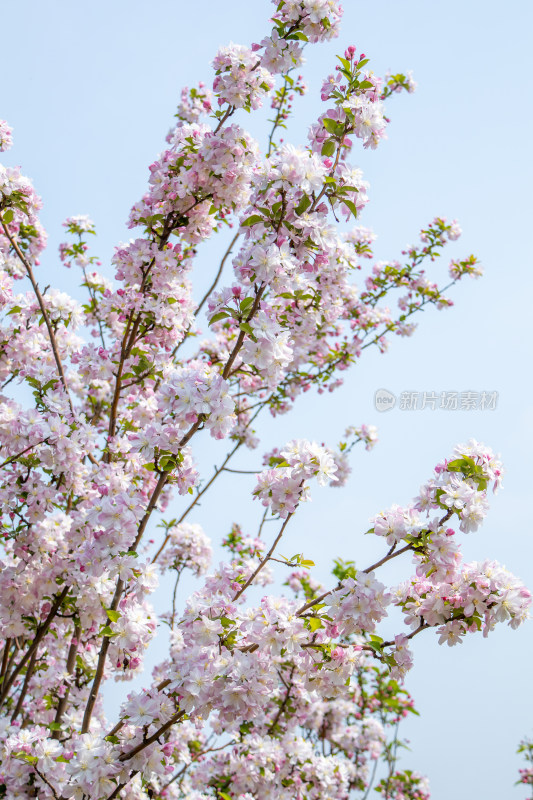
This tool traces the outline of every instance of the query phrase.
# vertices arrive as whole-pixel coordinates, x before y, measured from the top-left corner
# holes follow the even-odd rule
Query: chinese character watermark
[[[398,396],[386,389],[380,389],[375,392],[374,399],[375,408],[382,412],[390,410],[397,406],[400,411],[426,410],[463,411],[473,411],[496,410],[499,395],[497,391],[484,390],[480,391],[469,390],[461,391],[451,390],[439,391],[420,391],[412,390],[400,392]]]

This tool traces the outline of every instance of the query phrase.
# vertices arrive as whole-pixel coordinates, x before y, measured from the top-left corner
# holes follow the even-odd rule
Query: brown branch
[[[27,274],[37,298],[48,333],[54,357],[61,382],[66,393],[72,414],[74,415],[74,411],[70,397],[66,380],[53,327],[50,321],[43,297],[36,282],[30,262],[26,258],[20,249],[16,241],[10,233],[3,219],[0,217],[1,224],[5,234],[26,270]]]
[[[54,798],[56,798],[56,800],[59,800],[59,796],[57,792],[53,786],[34,764],[33,768],[36,773],[39,777],[51,790],[53,794]]]
[[[39,446],[39,445],[45,443],[46,439],[40,441],[28,446],[22,451],[10,457],[0,464],[0,469],[11,463],[15,461],[22,456],[27,452],[35,447]]]
[[[32,655],[26,671],[24,682],[14,711],[11,717],[11,724],[15,721],[23,706],[24,701],[29,685],[29,683],[33,674],[37,657],[37,650],[35,650]]]
[[[4,680],[6,679],[7,675],[9,675],[14,664],[16,656],[20,649],[20,645],[17,638],[14,639],[13,651],[10,656],[6,668],[6,672],[4,676]]]
[[[212,747],[198,753],[191,758],[191,764],[186,764],[165,784],[161,787],[161,791],[167,788],[178,779],[182,776],[191,765],[193,763],[200,759],[208,753],[221,751],[227,747],[235,744],[235,740],[231,740],[231,741],[217,747]]]
[[[157,739],[181,718],[185,715],[185,711],[181,710],[175,714],[153,734],[145,739],[130,751],[123,753],[119,756],[118,760],[122,762],[130,759],[157,740]]]
[[[301,616],[306,611],[311,608],[315,605],[321,603],[328,595],[342,587],[342,582],[340,582],[333,589],[329,589],[317,597],[318,598],[313,599],[305,604],[296,612],[296,616]]]
[[[373,570],[386,563],[390,560],[408,551],[413,549],[410,543],[399,550],[395,551],[393,546],[388,554],[381,559],[362,571],[363,573],[367,574],[373,571]]]
[[[110,636],[104,636],[99,655],[96,672],[93,681],[84,714],[82,725],[81,733],[85,733],[89,730],[91,719],[103,676],[108,651],[110,643]],[[137,536],[132,546],[133,551],[136,549],[141,539],[152,512],[168,479],[168,473],[162,473],[160,476],[142,519],[139,525]],[[117,582],[110,610],[117,610],[121,598],[125,587],[124,582],[119,578]]]
[[[236,602],[239,598],[250,585],[258,574],[270,559],[274,552],[276,547],[282,536],[289,521],[295,512],[291,512],[285,519],[279,532],[269,551],[259,564],[252,574],[247,580],[234,597],[232,602]]]
[[[70,691],[70,679],[75,669],[77,651],[81,634],[81,625],[75,624],[73,633],[67,657],[66,668],[67,676],[64,681],[64,694],[60,699],[57,707],[54,722],[57,725],[61,724],[63,716],[66,710]],[[58,729],[53,731],[51,739],[59,739],[62,732]]]
[[[232,450],[227,455],[221,467],[219,468],[215,468],[215,472],[210,479],[201,490],[180,517],[175,524],[181,524],[203,495],[210,487],[216,479],[224,470],[225,466],[242,444],[241,439]],[[155,563],[163,551],[170,539],[170,535],[167,534],[164,539],[160,547],[152,559],[152,563]]]
[[[293,686],[292,680],[295,669],[295,667],[293,664],[289,677],[289,682],[286,686],[286,693],[284,698],[279,707],[275,717],[268,730],[266,734],[270,736],[274,731],[287,705],[290,695],[291,690]]]
[[[106,635],[103,639],[99,654],[96,670],[84,713],[81,730],[81,734],[88,733],[91,720],[103,676],[107,654],[111,639]],[[117,582],[112,602],[110,608],[112,610],[116,610],[124,588],[124,582],[120,579]]]
[[[138,772],[138,770],[134,770],[130,775],[127,781],[124,782],[117,785],[115,789],[105,800],[113,800],[119,793],[135,776]]]
[[[4,646],[1,669],[0,670],[0,678],[4,679],[3,678],[6,672],[9,656],[9,651],[11,647],[12,638],[6,638]]]
[[[214,134],[218,133],[221,128],[226,121],[235,111],[235,106],[230,105],[219,122],[217,126],[214,131]]]
[[[127,358],[133,344],[140,320],[139,315],[131,329],[130,328],[132,321],[132,312],[130,312],[125,329],[121,344],[120,358],[116,376],[114,392],[110,410],[108,433],[108,440],[114,435],[118,410],[118,405],[120,397],[122,375],[126,358]]]
[[[445,621],[445,623],[438,623],[435,625],[430,625],[421,618],[419,627],[414,630],[406,636],[406,640],[410,640],[424,630],[441,625],[445,624],[448,622],[454,621],[457,619],[464,619],[464,613],[454,618]],[[392,640],[386,641],[381,644],[381,648],[394,645],[396,643]]]
[[[240,235],[240,231],[238,231],[233,238],[221,261],[218,271],[213,282],[202,299],[195,312],[195,316],[197,316],[208,299],[210,295],[215,288],[221,276],[226,261],[232,251],[233,247]]]
[[[395,545],[390,549],[387,555],[367,568],[361,571],[362,573],[367,574],[390,560],[408,551],[413,549],[411,544],[409,544],[397,551],[395,551]],[[296,616],[300,616],[306,611],[315,605],[321,603],[329,594],[343,587],[342,580],[333,589],[329,589],[314,599],[308,602],[296,612]]]
[[[115,735],[123,727],[127,720],[124,718],[117,723],[107,736]],[[156,686],[155,689],[157,692],[161,691],[165,688],[172,682],[171,679],[165,679]]]
[[[32,643],[19,663],[5,682],[0,697],[0,706],[5,700],[12,685],[17,677],[37,650],[41,642],[48,630],[58,610],[66,596],[70,587],[66,586],[56,599],[48,615],[43,623],[38,628]]]
[[[222,373],[222,378],[227,379],[234,361],[243,345],[246,334],[243,330],[241,330],[236,343],[230,355]],[[248,315],[246,318],[245,323],[249,323],[258,309],[261,299],[267,285],[263,283],[256,292],[256,296],[254,302]]]

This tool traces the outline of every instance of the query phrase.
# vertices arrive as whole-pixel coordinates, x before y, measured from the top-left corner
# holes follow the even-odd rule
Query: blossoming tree
[[[148,190],[129,215],[136,238],[115,248],[114,283],[98,273],[88,243],[95,228],[88,217],[70,217],[65,223],[69,239],[59,248],[62,264],[79,270],[87,301],[81,306],[60,290],[39,288],[39,257],[46,244],[36,191],[18,169],[0,167],[1,341],[0,450],[3,548],[0,577],[0,797],[99,800],[115,798],[324,798],[368,797],[380,757],[385,768],[375,787],[384,798],[428,799],[428,782],[416,772],[396,770],[397,723],[415,708],[401,681],[412,663],[411,639],[434,629],[440,644],[454,645],[471,633],[489,634],[499,621],[517,627],[527,616],[531,596],[515,577],[493,561],[463,563],[456,534],[476,531],[488,510],[488,490],[498,488],[503,468],[488,447],[471,440],[439,463],[411,505],[378,512],[369,532],[383,539],[383,556],[362,568],[337,560],[329,585],[318,585],[304,556],[282,557],[277,546],[315,483],[343,486],[353,446],[375,444],[376,430],[368,425],[351,426],[336,449],[300,439],[266,451],[253,494],[259,514],[257,531],[218,531],[228,558],[212,567],[210,540],[194,519],[195,508],[240,449],[259,447],[255,420],[267,411],[276,416],[291,410],[306,390],[333,391],[369,347],[385,350],[392,335],[410,336],[421,308],[447,308],[449,287],[481,270],[473,256],[451,261],[447,286],[435,284],[425,270],[460,233],[458,223],[435,217],[400,261],[373,264],[358,289],[352,275],[372,260],[373,233],[355,222],[368,200],[363,174],[349,162],[353,147],[376,148],[386,131],[385,99],[415,87],[409,75],[374,76],[365,57],[350,46],[322,87],[323,114],[310,126],[307,146],[296,147],[279,142],[295,95],[306,91],[299,73],[304,46],[336,37],[342,15],[337,0],[282,0],[276,2],[270,31],[258,45],[222,47],[214,58],[214,85],[184,89],[166,149],[150,167]],[[159,623],[148,599],[163,572],[174,575],[174,589],[160,622],[170,630],[170,650],[141,691],[126,692],[118,718],[107,719],[101,692],[106,681],[122,682],[139,673]],[[193,303],[190,278],[198,246],[229,223],[236,232],[202,301]],[[195,465],[195,442],[208,436],[228,442],[227,455],[211,475],[200,476]],[[266,154],[238,122],[267,101],[273,110]],[[379,626],[394,606],[403,612],[404,627],[386,640]],[[378,578],[379,567],[397,558],[400,583],[390,588]],[[202,580],[187,601],[180,597],[179,580],[186,569]],[[196,337],[198,314],[207,312],[211,335]],[[277,579],[287,588],[260,597],[255,590]],[[159,515],[161,536],[153,548],[145,537]],[[0,122],[0,150],[11,145],[10,127]],[[233,279],[226,287],[222,270],[232,255]],[[165,515],[174,497],[178,517]]]

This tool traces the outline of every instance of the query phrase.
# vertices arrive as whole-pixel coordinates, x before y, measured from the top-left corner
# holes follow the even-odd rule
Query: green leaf
[[[328,117],[327,117],[323,119],[323,125],[324,127],[329,133],[336,134],[337,129],[338,127],[338,123],[334,120]]]
[[[210,324],[212,324],[216,322],[229,317],[229,314],[225,312],[219,312],[215,314],[214,314],[212,318],[211,317],[209,325]]]
[[[55,722],[51,722],[50,724],[49,722],[48,728],[53,731],[56,731],[61,730],[62,726],[61,727],[61,723]]]
[[[167,454],[160,457],[158,461],[158,466],[161,471],[165,472],[169,472],[176,466],[177,466],[175,457],[171,454]]]
[[[351,212],[353,216],[357,218],[357,209],[355,205],[352,201],[345,198],[343,198],[342,202],[343,202]]]
[[[31,764],[35,764],[38,762],[38,758],[36,756],[32,756],[25,752],[21,751],[13,754],[17,759],[20,759],[26,761],[26,762]]]
[[[346,70],[351,70],[351,64],[349,60],[344,58],[340,56],[337,56],[337,58],[341,63]]]
[[[298,205],[295,209],[296,214],[299,216],[303,214],[307,210],[311,204],[312,200],[308,195],[303,195]]]
[[[249,721],[244,721],[246,722],[241,723],[239,727],[239,730],[242,736],[247,735],[254,726],[253,722]]]
[[[8,224],[12,221],[14,217],[14,213],[12,208],[8,208],[3,214],[3,221],[7,224]]]
[[[240,310],[242,314],[246,313],[250,310],[254,303],[254,298],[250,297],[246,297],[241,301],[240,306]]]
[[[121,614],[119,611],[111,609],[106,609],[106,613],[108,617],[111,622],[117,622],[119,618],[120,620]]]
[[[447,467],[448,471],[453,471],[457,472],[459,471],[463,471],[466,465],[466,459],[455,459],[457,460],[449,461]]]
[[[241,227],[246,227],[251,226],[264,221],[264,218],[259,215],[253,215],[251,216],[241,223]]]
[[[104,737],[104,740],[109,742],[113,744],[118,744],[120,740],[119,739],[116,735],[111,734]]]

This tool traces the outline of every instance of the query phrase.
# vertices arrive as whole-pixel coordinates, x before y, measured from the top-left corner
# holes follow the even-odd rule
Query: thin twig
[[[70,587],[66,586],[57,598],[44,622],[38,628],[32,643],[19,663],[5,682],[2,688],[2,692],[0,696],[0,705],[4,702],[13,683],[21,671],[32,657],[34,652],[36,652],[41,642],[49,628],[62,602],[66,596]]]
[[[239,598],[250,585],[259,573],[270,559],[285,530],[287,525],[294,513],[291,511],[285,519],[279,532],[270,549],[267,554],[262,560],[252,574],[235,595],[232,602],[236,602]]]
[[[27,274],[37,298],[48,333],[54,357],[62,385],[67,396],[70,408],[74,416],[74,411],[70,397],[66,380],[53,327],[50,321],[43,297],[36,282],[30,262],[26,258],[20,249],[16,241],[10,233],[3,219],[0,217],[1,224],[5,234],[26,270]]]
[[[154,742],[158,740],[160,736],[176,723],[181,718],[185,715],[185,711],[181,710],[175,713],[164,725],[162,725],[155,733],[148,737],[131,750],[120,755],[118,759],[120,761],[126,761],[130,759]]]
[[[16,460],[22,456],[27,452],[35,447],[39,446],[39,445],[45,443],[46,439],[40,441],[28,446],[22,451],[10,457],[0,464],[0,469],[1,469],[10,463]]]
[[[81,625],[75,624],[73,633],[67,657],[66,668],[67,676],[64,681],[64,694],[60,699],[57,707],[54,721],[55,725],[60,725],[64,714],[66,710],[70,691],[70,680],[75,668],[77,651],[81,634]],[[61,732],[58,728],[52,732],[52,739],[59,739]]]
[[[410,550],[412,550],[412,545],[408,544],[399,550],[395,551],[395,546],[392,547],[388,554],[381,559],[362,571],[363,573],[367,574],[375,570],[380,566]]]
[[[240,235],[240,231],[238,231],[231,241],[222,259],[217,273],[211,285],[202,299],[195,312],[195,316],[198,315],[214,289],[215,289],[222,274],[225,263],[232,251],[233,247]]]
[[[226,464],[242,444],[242,440],[239,440],[236,445],[227,455],[221,467],[219,468],[215,468],[215,472],[209,480],[183,513],[178,520],[176,524],[181,524],[185,519],[201,498],[210,487],[221,472],[223,471]],[[155,563],[163,551],[170,539],[170,535],[167,533],[160,547],[152,559],[152,563]]]
[[[243,345],[246,334],[241,328],[239,335],[222,373],[223,379],[227,379],[234,361]],[[258,310],[261,299],[266,287],[264,282],[256,291],[256,295],[251,309],[244,322],[248,324]]]
[[[35,650],[30,659],[27,669],[23,685],[14,711],[11,717],[11,725],[15,721],[23,706],[24,701],[29,685],[29,683],[33,674],[37,657],[37,650]]]
[[[9,656],[9,652],[11,645],[12,639],[7,637],[5,641],[2,662],[0,673],[0,678],[4,679],[3,678],[6,672]]]

